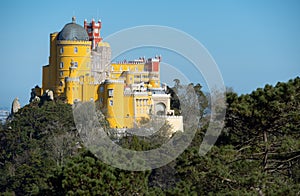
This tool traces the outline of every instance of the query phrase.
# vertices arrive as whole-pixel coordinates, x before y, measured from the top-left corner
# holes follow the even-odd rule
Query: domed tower
[[[65,25],[59,33],[54,33],[50,35],[50,52],[49,65],[43,67],[43,92],[47,89],[53,90],[55,96],[66,96],[68,103],[72,104],[76,101],[82,101],[94,99],[94,86],[90,85],[93,83],[91,76],[90,60],[91,48],[91,41],[89,41],[89,36],[84,28],[76,23],[75,17],[73,17],[72,22]]]

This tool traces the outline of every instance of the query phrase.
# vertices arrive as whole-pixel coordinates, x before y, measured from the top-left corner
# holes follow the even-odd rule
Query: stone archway
[[[156,115],[165,115],[166,113],[166,105],[164,103],[160,102],[156,104],[155,105],[155,109]]]

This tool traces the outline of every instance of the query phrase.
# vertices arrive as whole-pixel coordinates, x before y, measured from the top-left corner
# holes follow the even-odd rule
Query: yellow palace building
[[[74,16],[71,23],[66,24],[60,32],[50,34],[50,51],[49,64],[43,67],[42,88],[35,90],[40,97],[44,92],[52,91],[55,97],[64,96],[68,104],[74,104],[75,102],[94,101],[98,103],[97,105],[105,115],[109,123],[111,128],[131,128],[139,124],[143,120],[148,119],[153,115],[166,119],[173,128],[173,131],[183,130],[182,120],[182,116],[174,116],[174,111],[170,109],[170,95],[166,93],[166,86],[161,86],[160,81],[160,65],[161,57],[157,56],[149,59],[141,58],[131,61],[126,61],[115,63],[111,63],[111,49],[108,43],[102,41],[100,33],[102,22],[92,20],[89,24],[85,19],[83,27],[76,23]]]

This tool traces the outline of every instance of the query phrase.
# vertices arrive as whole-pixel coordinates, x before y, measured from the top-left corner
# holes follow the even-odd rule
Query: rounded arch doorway
[[[156,104],[155,105],[155,109],[156,115],[165,115],[166,113],[166,105],[164,103],[160,102]]]

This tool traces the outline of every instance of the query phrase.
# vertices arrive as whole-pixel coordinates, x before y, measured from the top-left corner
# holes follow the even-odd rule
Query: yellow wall
[[[134,117],[134,101],[133,96],[124,96],[124,126],[126,128],[131,128],[133,127]]]
[[[110,123],[110,126],[114,128],[121,128],[125,127],[124,124],[124,99],[123,93],[124,87],[124,83],[118,82],[116,83],[107,83],[105,91],[106,89],[107,99],[106,97],[107,103],[106,102],[107,108],[107,118]],[[114,92],[111,95],[113,96],[110,96],[109,91],[110,91]]]
[[[151,93],[143,92],[124,94],[124,88],[136,84],[145,83],[144,87],[156,88],[160,87],[159,78],[159,73],[149,72],[144,70],[145,63],[112,63],[109,72],[109,76],[105,83],[99,84],[95,83],[95,79],[91,72],[92,67],[91,62],[91,41],[56,40],[58,33],[52,33],[50,36],[50,50],[49,65],[43,67],[43,74],[42,93],[48,89],[53,90],[55,97],[60,96],[66,96],[67,102],[72,104],[76,101],[98,101],[100,107],[107,118],[112,128],[131,128],[143,118],[149,118],[149,110],[153,104]],[[108,43],[99,43],[98,46],[105,46],[109,47]],[[109,90],[113,90],[113,95],[109,96]]]
[[[56,50],[56,40],[58,33],[53,33],[51,34],[50,35],[50,52],[49,61],[49,65],[44,66],[43,69],[42,93],[46,91],[45,90],[49,89],[54,91],[55,87],[55,82],[57,77],[56,72],[57,67],[56,66],[56,57],[57,59]]]
[[[66,96],[68,103],[73,104],[75,100],[82,101],[98,100],[98,95],[96,92],[97,85],[94,85],[94,80],[91,76],[91,41],[83,41],[57,40],[57,33],[50,34],[50,50],[49,65],[43,67],[43,77],[42,92],[48,89],[53,90],[55,97],[63,95]]]
[[[144,64],[137,64],[121,63],[112,63],[111,66],[111,79],[118,79],[121,75],[123,71],[127,71],[132,73],[137,72],[144,72]]]
[[[124,94],[124,87],[129,86],[133,84],[139,84],[143,81],[145,83],[144,87],[150,87],[155,88],[160,87],[159,80],[159,74],[158,72],[157,77],[152,80],[149,79],[149,72],[144,70],[144,64],[128,63],[112,63],[111,65],[109,83],[104,84],[100,85],[106,90],[99,92],[99,98],[103,101],[100,105],[103,111],[106,115],[111,127],[114,128],[132,128],[135,124],[139,125],[139,122],[144,118],[149,118],[149,111],[151,107],[152,103],[152,94],[145,92],[138,92],[131,94]],[[114,97],[108,97],[108,89],[114,89]],[[114,83],[117,80],[121,80],[125,82],[124,84]],[[113,101],[114,105],[110,107],[110,101]],[[150,83],[153,85],[148,85]]]
[[[57,41],[57,51],[56,49],[57,56],[56,60],[57,74],[56,74],[58,77],[55,82],[56,90],[55,88],[55,92],[58,96],[59,95],[63,94],[65,86],[64,81],[66,77],[75,77],[84,76],[84,78],[87,73],[90,73],[89,65],[91,60],[90,59],[90,52],[91,42],[89,41],[74,41],[64,40],[62,41]],[[73,69],[71,68],[74,67]]]

